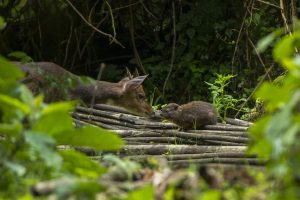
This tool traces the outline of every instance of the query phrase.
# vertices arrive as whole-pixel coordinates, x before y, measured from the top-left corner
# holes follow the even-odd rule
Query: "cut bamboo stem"
[[[245,152],[247,148],[246,146],[209,146],[205,145],[201,146],[197,145],[164,145],[158,144],[156,145],[125,145],[121,151],[121,152],[129,154],[146,154],[151,155],[172,154],[189,154],[193,153],[197,154],[202,153],[209,153],[226,152],[245,153]]]

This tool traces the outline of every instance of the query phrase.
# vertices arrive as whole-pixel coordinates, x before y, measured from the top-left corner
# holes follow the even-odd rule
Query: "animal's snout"
[[[151,106],[149,113],[148,113],[150,117],[155,117],[155,113],[156,114],[153,108]]]

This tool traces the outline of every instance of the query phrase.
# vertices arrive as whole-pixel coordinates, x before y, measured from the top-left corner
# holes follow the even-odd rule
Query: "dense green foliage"
[[[8,23],[6,28],[0,35],[0,53],[8,54],[14,51],[23,51],[30,55],[35,61],[53,61],[76,73],[88,74],[95,78],[100,63],[105,62],[107,66],[103,74],[103,79],[115,81],[120,79],[125,71],[124,67],[127,66],[132,70],[137,67],[141,73],[150,73],[149,79],[146,83],[148,94],[154,93],[154,103],[185,103],[191,100],[204,100],[213,101],[205,81],[213,83],[216,78],[215,73],[235,75],[225,91],[236,99],[247,98],[265,71],[254,49],[254,44],[261,38],[283,24],[280,9],[271,5],[279,3],[275,0],[271,0],[269,4],[251,0],[243,1],[228,0],[194,1],[174,1],[174,7],[169,0],[159,1],[155,0],[147,1],[95,1],[91,0],[67,1],[44,0],[40,2],[36,1],[20,1],[6,0],[0,3],[0,12]],[[264,54],[261,58],[267,69],[273,64],[270,54]],[[274,67],[269,75],[270,79],[282,72],[281,68]],[[284,13],[289,13],[291,8],[287,2]],[[289,24],[293,16],[286,15]],[[96,31],[95,27],[106,33],[102,34]],[[170,77],[166,79],[170,70]],[[176,37],[174,38],[174,28]],[[164,93],[165,97],[160,96]]]
[[[299,154],[300,148],[299,144],[300,122],[299,108],[300,102],[300,59],[299,55],[295,53],[300,46],[300,31],[298,29],[290,36],[285,36],[275,46],[273,52],[274,59],[282,65],[287,71],[286,75],[281,79],[281,84],[264,83],[257,92],[256,96],[265,102],[266,114],[252,127],[251,131],[254,141],[249,151],[258,155],[264,159],[269,159],[269,176],[273,176],[275,180],[274,189],[270,195],[271,199],[299,199],[300,196],[299,191],[299,175],[300,159]],[[271,34],[264,39],[260,46],[262,49],[283,32],[280,30]],[[298,23],[295,28],[299,28]]]
[[[117,80],[125,71],[122,66],[128,65],[130,69],[138,68],[141,73],[149,73],[151,77],[147,87],[151,93],[151,102],[155,105],[172,101],[179,103],[195,100],[211,100],[219,111],[221,118],[234,114],[262,79],[268,78],[269,82],[263,84],[254,96],[264,103],[265,114],[250,130],[252,141],[249,151],[268,161],[265,173],[257,173],[253,175],[256,185],[249,187],[242,185],[231,185],[224,180],[223,189],[212,189],[202,182],[194,196],[199,199],[300,199],[299,171],[300,163],[299,150],[300,117],[299,113],[300,85],[300,59],[299,55],[300,37],[299,25],[292,22],[299,9],[299,2],[291,1],[252,1],[217,0],[205,1],[119,1],[64,1],[46,0],[42,1],[12,0],[2,0],[0,4],[0,54],[14,58],[22,58],[24,62],[32,59],[19,51],[27,52],[34,60],[53,61],[72,71],[89,74],[96,78],[98,63],[103,62],[108,63],[102,77],[108,80]],[[71,187],[62,187],[55,193],[63,199],[70,193],[80,198],[92,198],[96,194],[106,190],[97,179],[106,172],[105,168],[78,152],[71,150],[58,151],[56,145],[90,146],[100,151],[118,149],[123,143],[117,136],[110,132],[90,126],[75,129],[69,114],[74,108],[75,102],[67,102],[44,104],[42,95],[34,97],[25,86],[17,82],[23,75],[18,69],[1,57],[0,66],[0,198],[8,199],[21,197],[31,199],[30,188],[36,183],[54,178],[67,177],[73,181]],[[150,186],[134,191],[130,191],[124,195],[122,199],[154,199],[154,188]],[[131,181],[133,171],[140,169],[139,165],[113,157],[106,157],[107,161],[115,162]],[[175,186],[169,188],[163,198],[172,199],[175,195]],[[276,29],[283,26],[290,35],[282,36],[284,29]],[[265,35],[269,35],[262,40],[255,49],[256,42]],[[284,4],[282,8],[277,8],[279,3]],[[251,102],[244,109],[251,106]]]

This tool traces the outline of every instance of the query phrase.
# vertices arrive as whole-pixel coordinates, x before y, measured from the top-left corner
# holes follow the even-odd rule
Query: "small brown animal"
[[[43,93],[45,97],[46,102],[58,101],[72,99],[80,100],[87,104],[91,103],[93,96],[95,99],[94,104],[107,104],[120,106],[135,114],[146,116],[151,116],[155,113],[152,108],[148,103],[145,93],[141,85],[147,76],[139,76],[129,80],[122,80],[117,83],[102,81],[96,81],[88,83],[84,83],[79,77],[64,69],[55,63],[47,62],[41,62],[22,64],[18,62],[14,62],[25,74],[25,78],[23,81],[34,94]]]
[[[212,104],[206,102],[200,101],[193,101],[187,104],[179,105],[175,103],[171,103],[164,107],[161,112],[161,116],[173,122],[181,127],[186,130],[189,129],[197,129],[201,128],[205,125],[212,125],[217,123],[217,114],[216,110],[213,106]]]

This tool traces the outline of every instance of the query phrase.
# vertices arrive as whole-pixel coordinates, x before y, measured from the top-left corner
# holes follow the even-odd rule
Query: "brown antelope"
[[[43,92],[46,102],[73,99],[80,100],[89,105],[94,97],[94,104],[109,104],[123,107],[135,114],[146,116],[151,116],[155,113],[152,108],[148,103],[142,85],[141,85],[147,76],[139,76],[129,80],[122,80],[116,83],[103,81],[99,81],[84,83],[79,77],[64,69],[55,63],[47,62],[41,62],[22,64],[18,62],[14,62],[25,74],[25,78],[23,81],[29,88],[35,94]]]

